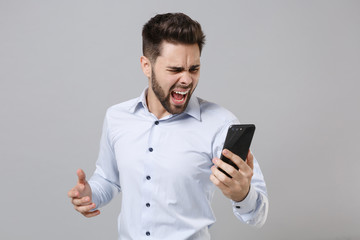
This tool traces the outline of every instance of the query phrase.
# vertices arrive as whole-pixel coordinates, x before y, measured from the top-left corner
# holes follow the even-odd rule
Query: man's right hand
[[[68,197],[72,199],[71,201],[74,206],[75,209],[86,217],[92,217],[96,216],[100,214],[100,210],[92,211],[96,207],[95,203],[92,202],[92,193],[91,188],[87,181],[86,182],[86,177],[84,172],[81,168],[77,170],[78,181],[75,187],[72,188],[68,193]]]

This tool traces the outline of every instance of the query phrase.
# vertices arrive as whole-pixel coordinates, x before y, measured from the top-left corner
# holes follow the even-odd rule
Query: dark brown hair
[[[168,13],[164,14],[159,14],[150,19],[144,26],[142,31],[143,45],[143,55],[150,59],[153,63],[160,54],[161,50],[160,48],[163,41],[166,41],[171,43],[192,44],[198,44],[200,52],[201,53],[203,46],[205,42],[205,36],[203,32],[199,23],[193,20],[188,16],[182,13]]]

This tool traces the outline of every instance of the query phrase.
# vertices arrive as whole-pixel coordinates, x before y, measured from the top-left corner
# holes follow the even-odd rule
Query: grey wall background
[[[74,211],[67,196],[67,192],[76,182],[76,168],[83,168],[90,176],[95,167],[103,118],[107,107],[139,95],[148,82],[140,70],[139,59],[141,55],[141,29],[143,24],[156,13],[183,11],[200,22],[207,36],[207,43],[202,54],[202,73],[197,95],[220,104],[234,112],[242,122],[255,123],[258,127],[252,147],[266,177],[270,199],[270,210],[267,223],[260,231],[239,223],[232,214],[229,201],[218,191],[212,204],[218,221],[211,230],[214,239],[347,239],[360,239],[359,214],[360,127],[359,97],[360,57],[360,1],[135,1],[100,1],[88,0],[42,1],[0,0],[0,141],[1,159],[0,178],[1,190],[0,239],[117,239],[116,218],[120,209],[120,195],[95,218],[86,219]]]

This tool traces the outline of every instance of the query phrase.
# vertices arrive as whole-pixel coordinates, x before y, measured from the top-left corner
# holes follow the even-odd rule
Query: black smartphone
[[[242,159],[245,161],[246,160],[251,143],[255,130],[255,125],[253,124],[237,124],[235,125],[231,125],[228,130],[223,149],[227,149],[237,155]],[[236,169],[238,170],[239,169],[236,164],[232,162],[232,161],[221,154],[221,155],[220,159],[227,163],[231,165]],[[227,175],[227,176],[231,178],[232,177],[220,168],[218,169]]]

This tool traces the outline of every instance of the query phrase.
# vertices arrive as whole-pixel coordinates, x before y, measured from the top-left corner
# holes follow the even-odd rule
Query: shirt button
[[[150,176],[146,176],[146,179],[149,180],[152,178]]]
[[[159,121],[155,121],[155,125],[158,125],[159,123]]]
[[[150,207],[150,203],[146,203],[146,207]]]
[[[153,148],[150,147],[149,150],[151,152],[153,152]]]
[[[148,230],[146,233],[147,236],[150,236],[150,232]]]

